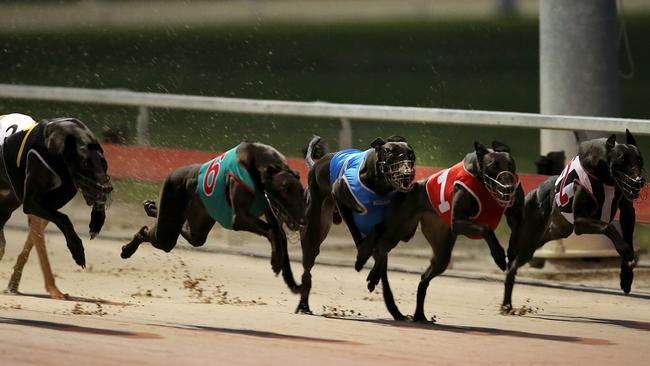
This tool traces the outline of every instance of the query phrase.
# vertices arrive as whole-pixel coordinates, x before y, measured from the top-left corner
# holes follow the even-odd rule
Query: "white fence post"
[[[149,123],[150,117],[149,112],[149,108],[141,105],[138,109],[138,113],[136,126],[137,138],[137,143],[140,145],[149,145]]]
[[[339,146],[340,150],[349,149],[353,147],[352,140],[352,130],[350,120],[346,118],[340,118],[341,125],[341,129],[339,131]]]

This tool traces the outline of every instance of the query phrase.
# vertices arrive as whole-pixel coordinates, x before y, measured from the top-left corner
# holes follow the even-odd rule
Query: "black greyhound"
[[[532,257],[536,249],[542,246],[549,241],[568,237],[571,233],[582,234],[604,234],[611,240],[622,259],[620,275],[620,287],[626,293],[630,292],[633,279],[633,270],[637,260],[635,256],[633,244],[633,234],[635,223],[635,210],[632,202],[638,198],[645,183],[642,157],[632,134],[626,129],[626,144],[617,143],[615,135],[605,138],[586,141],[580,144],[578,156],[572,159],[559,176],[552,176],[535,189],[528,193],[525,200],[523,224],[517,230],[513,230],[508,251],[509,262],[505,280],[505,292],[501,310],[505,315],[512,310],[512,295],[517,269],[527,263]],[[620,222],[623,235],[611,224],[617,210],[620,210]]]
[[[274,273],[283,272],[283,278],[292,291],[299,291],[292,274],[287,249],[287,239],[282,224],[286,224],[290,230],[299,230],[305,223],[305,209],[304,192],[297,173],[289,168],[286,158],[273,147],[259,143],[243,142],[236,147],[206,163],[189,165],[176,169],[166,178],[161,191],[159,208],[153,201],[145,201],[144,208],[148,216],[158,217],[153,230],[144,225],[134,236],[131,242],[122,247],[121,258],[130,258],[142,242],[149,242],[155,247],[169,253],[174,247],[180,234],[193,246],[198,247],[204,244],[211,229],[217,220],[225,229],[248,231],[265,237],[270,241],[272,249],[271,265]],[[259,219],[262,213],[267,221]]]
[[[411,188],[415,172],[414,168],[415,154],[404,138],[397,136],[391,136],[385,141],[379,138],[372,142],[371,149],[366,151],[350,150],[327,154],[314,163],[311,152],[321,143],[321,137],[315,136],[309,144],[306,159],[310,169],[308,176],[308,189],[307,224],[301,234],[301,241],[303,257],[303,270],[300,301],[296,313],[311,313],[308,301],[312,281],[310,272],[320,251],[320,246],[328,234],[332,222],[338,224],[343,220],[346,224],[357,247],[361,244],[368,232],[374,230],[375,224],[381,225],[385,209],[392,198],[398,193],[407,191]]]
[[[5,241],[3,229],[5,224],[15,210],[22,205],[25,213],[54,223],[62,232],[74,260],[80,267],[85,267],[84,247],[69,218],[58,210],[71,200],[80,189],[87,204],[92,207],[91,218],[89,226],[91,239],[99,233],[105,221],[105,207],[112,189],[110,178],[107,173],[107,164],[100,144],[92,132],[80,120],[73,118],[60,118],[40,123],[21,126],[14,124],[8,127],[3,126],[5,133],[11,133],[0,147],[2,159],[0,159],[0,259],[4,253]]]
[[[494,232],[504,212],[510,227],[514,229],[520,225],[524,200],[524,194],[516,174],[515,162],[507,145],[493,141],[492,150],[475,141],[475,151],[466,155],[463,161],[426,179],[418,181],[410,192],[394,200],[389,207],[385,227],[368,237],[359,250],[355,268],[359,271],[372,253],[375,263],[368,277],[368,289],[372,292],[381,277],[384,288],[384,279],[387,275],[387,253],[401,241],[408,241],[413,237],[420,222],[422,231],[434,252],[430,265],[422,275],[417,292],[417,305],[413,318],[416,322],[426,320],[424,313],[424,301],[429,283],[436,276],[444,272],[449,263],[457,235],[486,239],[495,263],[503,270],[507,269],[505,253]],[[405,319],[395,304],[390,289],[384,289],[384,300],[389,311],[396,321]]]

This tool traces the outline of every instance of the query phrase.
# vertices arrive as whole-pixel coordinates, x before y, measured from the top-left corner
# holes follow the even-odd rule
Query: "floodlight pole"
[[[617,31],[617,12],[615,0],[540,0],[540,110],[541,114],[616,117],[620,112],[618,77],[618,66],[616,49]],[[535,254],[536,258],[599,257],[617,256],[611,243],[604,235],[581,235],[550,243]],[[540,145],[542,155],[552,151],[564,150],[569,160],[577,154],[577,142],[584,140],[604,136],[598,133],[584,132],[576,133],[553,130],[540,130]]]

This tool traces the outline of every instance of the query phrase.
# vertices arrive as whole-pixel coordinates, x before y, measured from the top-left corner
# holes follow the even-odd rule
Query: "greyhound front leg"
[[[76,233],[70,219],[64,214],[60,212],[48,209],[40,205],[32,199],[26,199],[23,204],[23,209],[26,214],[34,215],[40,218],[54,223],[61,231],[65,237],[67,246],[71,254],[77,265],[78,265],[85,269],[85,255],[82,241]]]
[[[453,220],[452,226],[453,232],[457,235],[478,236],[482,236],[487,243],[494,261],[501,270],[505,272],[507,265],[505,252],[493,231],[486,225],[478,224],[469,220],[461,219]]]
[[[91,240],[97,236],[101,230],[105,222],[105,207],[101,206],[102,207],[93,207],[91,213],[91,218],[89,224],[89,234]]]
[[[634,266],[634,251],[631,245],[628,244],[622,237],[616,228],[611,224],[606,223],[596,219],[580,217],[577,217],[574,222],[574,230],[577,235],[586,234],[604,234],[612,241],[617,251],[624,260],[629,262],[630,266]]]
[[[273,272],[277,275],[282,270],[283,262],[281,252],[278,248],[275,229],[274,231],[271,226],[258,218],[254,217],[246,210],[239,210],[233,214],[233,230],[238,231],[246,231],[254,233],[267,238],[271,245],[271,263]]]

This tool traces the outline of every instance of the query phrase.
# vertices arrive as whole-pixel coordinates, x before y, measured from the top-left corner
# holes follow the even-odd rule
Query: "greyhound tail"
[[[310,169],[314,166],[315,162],[313,158],[313,152],[315,147],[320,143],[321,143],[322,139],[319,135],[315,135],[314,136],[309,143],[307,149],[305,159],[307,163],[309,169]]]

